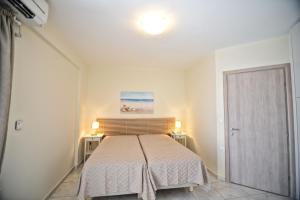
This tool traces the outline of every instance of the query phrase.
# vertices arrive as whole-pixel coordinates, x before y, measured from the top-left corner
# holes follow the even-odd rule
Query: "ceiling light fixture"
[[[157,35],[161,34],[171,27],[172,19],[171,15],[167,14],[166,12],[160,11],[149,11],[144,13],[143,13],[138,17],[137,24],[139,28],[140,29],[144,32],[151,35]]]

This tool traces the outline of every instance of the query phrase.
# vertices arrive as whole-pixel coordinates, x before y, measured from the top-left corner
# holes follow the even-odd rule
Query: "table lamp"
[[[175,125],[175,129],[176,127],[175,132],[176,134],[180,134],[181,132],[181,126],[182,124],[180,120],[176,120]]]
[[[90,135],[94,136],[97,135],[97,130],[99,129],[100,125],[101,124],[97,121],[93,121],[92,124],[92,128],[91,126],[92,130],[94,130],[93,134]]]

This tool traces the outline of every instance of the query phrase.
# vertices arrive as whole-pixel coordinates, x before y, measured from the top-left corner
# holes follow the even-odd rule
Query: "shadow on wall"
[[[198,155],[196,152],[195,144],[193,138],[189,136],[187,136],[187,148],[188,148]]]
[[[81,137],[79,141],[78,156],[78,161],[77,165],[79,165],[83,162],[84,156],[84,151],[85,141],[84,137]]]

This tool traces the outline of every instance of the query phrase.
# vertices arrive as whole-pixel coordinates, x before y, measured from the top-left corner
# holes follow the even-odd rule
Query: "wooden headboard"
[[[174,128],[175,126],[175,118],[149,118],[127,119],[129,118],[123,119],[114,119],[104,118],[100,118],[96,120],[100,122],[100,128],[98,129],[106,135],[132,135],[153,134],[167,134],[171,132]]]

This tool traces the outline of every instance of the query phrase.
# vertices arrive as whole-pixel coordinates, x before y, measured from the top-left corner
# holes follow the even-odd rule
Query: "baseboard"
[[[77,162],[76,168],[77,167],[83,163],[84,161],[84,159],[80,160],[82,161]]]
[[[64,180],[73,170],[83,163],[84,160],[82,159],[81,161],[77,163],[77,165],[72,167],[63,177],[63,178],[60,179],[50,191],[51,192],[49,192],[44,196],[43,200],[47,200],[57,188]]]
[[[207,167],[207,171],[211,173],[211,174],[217,178],[218,177],[217,173],[212,170],[208,168]]]
[[[225,181],[225,177],[218,175],[217,178],[222,181]]]
[[[60,179],[55,185],[43,198],[43,200],[47,200],[57,188],[64,180],[73,170],[75,167],[74,165],[63,177],[63,178]]]
[[[213,176],[222,181],[225,181],[225,177],[219,175],[214,171],[208,168],[207,167],[207,171],[210,172]]]

